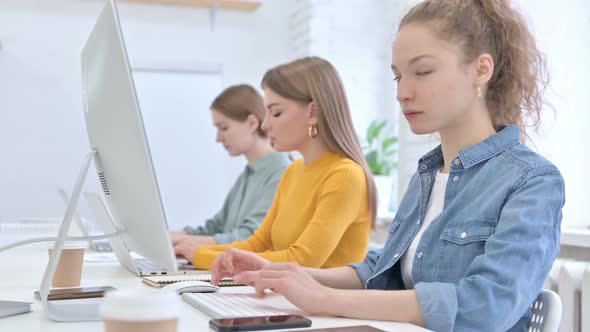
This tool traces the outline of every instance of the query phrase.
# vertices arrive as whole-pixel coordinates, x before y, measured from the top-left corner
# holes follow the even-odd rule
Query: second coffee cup
[[[180,300],[175,292],[165,292],[160,290],[143,288],[136,288],[132,289],[109,292],[106,294],[100,310],[104,323],[104,332],[177,332],[178,320],[180,312]]]
[[[52,287],[79,287],[81,283],[81,279],[83,267],[83,262],[86,243],[82,242],[66,242],[64,244],[60,259],[52,282]],[[53,243],[48,248],[49,252],[49,256],[51,256],[53,249]]]

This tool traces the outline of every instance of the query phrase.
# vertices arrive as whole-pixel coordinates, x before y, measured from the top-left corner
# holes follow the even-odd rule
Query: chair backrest
[[[550,290],[543,289],[537,298],[531,306],[531,310],[532,316],[528,332],[557,332],[559,328],[562,311],[562,303],[558,294]]]

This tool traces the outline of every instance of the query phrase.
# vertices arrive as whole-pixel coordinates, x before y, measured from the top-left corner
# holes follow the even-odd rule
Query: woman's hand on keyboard
[[[233,248],[229,248],[219,255],[214,262],[211,269],[212,275],[212,284],[217,285],[222,278],[232,278],[239,273],[247,271],[257,271],[269,263],[269,261],[251,252]]]
[[[233,277],[235,282],[249,284],[256,288],[256,292],[258,296],[263,297],[265,293],[265,289],[270,289],[282,295],[293,304],[306,312],[316,314],[322,313],[322,307],[331,296],[333,289],[322,285],[318,282],[297,263],[293,262],[289,263],[269,263],[257,271],[246,271],[236,275]]]
[[[214,237],[204,236],[184,235],[174,246],[174,251],[177,257],[182,257],[192,262],[195,252],[203,245],[212,245],[216,244]]]
[[[185,231],[172,231],[171,233],[170,231],[170,236],[173,246],[175,246],[178,244],[183,240],[189,236]]]

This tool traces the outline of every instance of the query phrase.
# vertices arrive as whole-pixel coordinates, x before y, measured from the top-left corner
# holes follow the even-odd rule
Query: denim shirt
[[[426,328],[437,331],[524,331],[528,329],[531,305],[538,295],[559,251],[560,227],[565,196],[563,179],[557,168],[545,159],[519,143],[520,132],[517,126],[508,126],[481,143],[461,150],[458,157],[452,161],[445,194],[443,211],[425,231],[418,245],[412,268],[412,276]],[[351,265],[357,272],[365,289],[400,290],[405,289],[401,276],[399,260],[417,234],[424,217],[436,173],[444,164],[440,145],[420,159],[417,172],[412,178],[391,226],[384,248],[369,252],[363,262]]]

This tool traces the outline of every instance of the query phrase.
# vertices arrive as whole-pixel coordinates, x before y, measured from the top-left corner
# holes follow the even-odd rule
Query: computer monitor
[[[90,36],[82,52],[82,88],[85,119],[91,149],[97,150],[94,160],[96,169],[109,210],[115,222],[128,231],[123,239],[127,247],[169,271],[177,271],[177,265],[167,228],[166,218],[155,173],[149,146],[137,97],[118,16],[117,8],[113,0],[109,0],[102,11]]]

